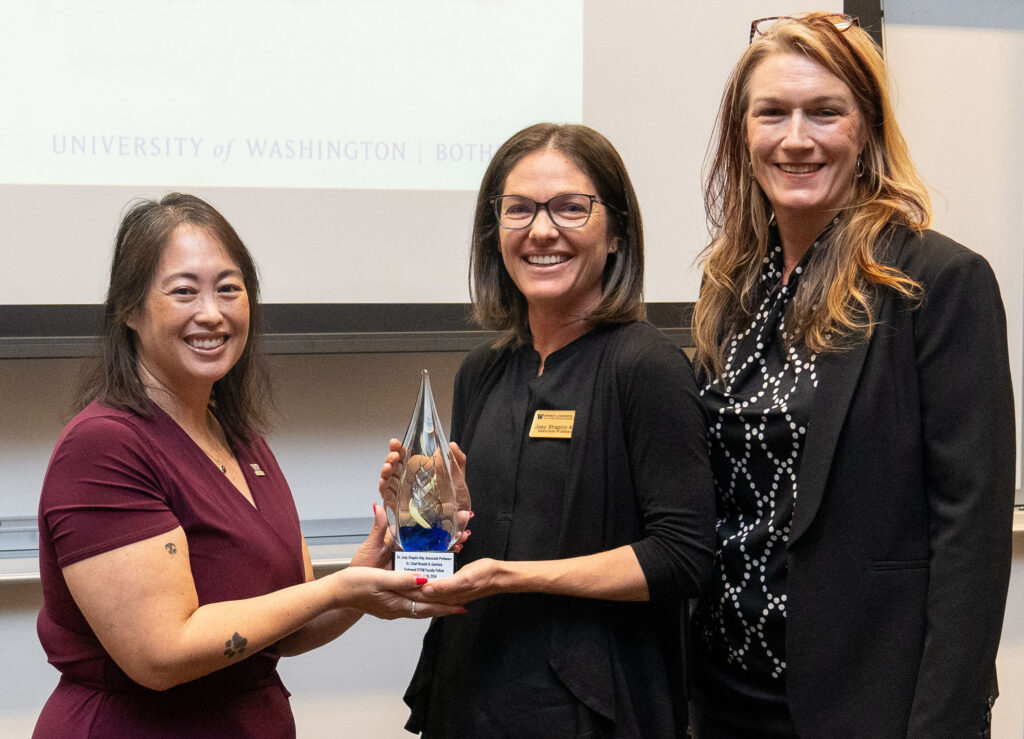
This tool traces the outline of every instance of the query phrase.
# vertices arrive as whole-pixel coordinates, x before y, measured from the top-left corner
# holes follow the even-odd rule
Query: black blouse
[[[701,398],[707,412],[709,449],[715,484],[717,511],[716,575],[696,614],[696,646],[703,690],[723,697],[745,698],[784,710],[786,586],[786,549],[793,509],[798,494],[796,482],[816,382],[815,355],[793,346],[798,343],[786,327],[786,314],[802,274],[819,242],[814,243],[793,271],[787,284],[782,284],[783,252],[777,238],[765,260],[760,282],[764,297],[750,323],[732,338],[726,352],[723,380],[710,382],[701,389]]]
[[[485,404],[480,423],[483,428],[506,429],[505,433],[480,435],[475,459],[488,468],[503,456],[501,475],[513,484],[496,489],[500,497],[487,503],[501,517],[507,517],[510,529],[504,552],[495,554],[505,560],[556,559],[568,461],[569,438],[530,438],[530,429],[535,413],[546,409],[573,410],[576,406],[573,358],[581,348],[590,343],[592,336],[586,335],[547,357],[543,374],[538,376],[541,362],[540,355],[531,347],[521,347]],[[485,474],[496,475],[500,470],[489,469]]]
[[[684,734],[686,700],[680,638],[681,600],[696,594],[710,569],[713,544],[713,503],[702,410],[693,376],[681,351],[647,323],[599,326],[546,358],[543,375],[537,376],[541,358],[531,347],[474,350],[466,359],[457,377],[451,434],[468,454],[467,480],[473,496],[473,535],[455,561],[460,567],[482,557],[510,560],[562,559],[631,545],[645,576],[651,599],[646,602],[621,602],[533,593],[504,593],[470,602],[466,614],[435,619],[425,637],[422,655],[404,700],[413,708],[407,728],[431,736],[657,736]],[[530,433],[537,411],[573,411],[571,438],[543,438]]]

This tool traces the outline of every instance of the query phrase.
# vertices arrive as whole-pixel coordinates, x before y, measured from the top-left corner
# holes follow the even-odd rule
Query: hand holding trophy
[[[391,534],[397,545],[394,567],[399,571],[417,571],[432,579],[454,574],[454,552],[463,539],[470,516],[470,498],[465,482],[463,463],[465,458],[455,446],[451,451],[438,415],[427,371],[423,369],[419,396],[402,444],[388,456],[389,472],[382,482],[381,491]]]

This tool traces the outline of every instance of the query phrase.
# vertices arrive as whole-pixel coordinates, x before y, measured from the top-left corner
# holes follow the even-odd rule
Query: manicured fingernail
[[[468,614],[468,610],[464,608],[460,608],[458,612],[456,613],[461,614]]]
[[[377,504],[374,503],[373,506],[373,511],[375,517],[377,509]]]
[[[471,511],[469,513],[469,518],[473,518],[475,516],[475,512]]]
[[[425,577],[417,577],[416,580],[416,584],[419,585],[423,585],[427,583],[429,578]]]

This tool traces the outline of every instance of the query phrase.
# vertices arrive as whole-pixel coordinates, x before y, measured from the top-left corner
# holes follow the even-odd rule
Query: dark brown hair
[[[256,266],[249,252],[231,225],[215,208],[195,196],[171,192],[159,201],[141,200],[131,203],[121,222],[117,233],[102,321],[102,353],[96,369],[84,382],[79,392],[79,408],[94,400],[109,406],[128,410],[149,417],[154,407],[138,374],[135,333],[126,323],[143,306],[165,247],[174,231],[181,225],[192,225],[205,230],[222,245],[230,258],[241,271],[248,298],[250,318],[246,345],[239,359],[223,378],[214,383],[210,402],[229,440],[238,441],[265,430],[269,406],[269,382],[265,359],[260,349],[259,279]]]
[[[644,318],[643,287],[644,254],[642,221],[636,195],[622,159],[606,137],[585,125],[539,123],[517,132],[498,149],[485,172],[477,199],[470,257],[470,288],[474,306],[473,317],[484,328],[503,332],[496,345],[517,344],[528,341],[530,336],[526,301],[506,270],[500,252],[498,224],[490,199],[502,195],[505,182],[512,169],[527,155],[546,149],[558,151],[570,159],[594,183],[597,197],[610,205],[609,235],[618,240],[618,249],[608,257],[602,281],[601,301],[588,318],[592,322],[623,323]]]

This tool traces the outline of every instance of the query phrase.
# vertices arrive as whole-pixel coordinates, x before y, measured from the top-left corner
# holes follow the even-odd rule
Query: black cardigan
[[[691,369],[681,351],[647,323],[594,328],[603,348],[594,366],[579,367],[578,403],[570,449],[558,556],[571,558],[632,544],[648,582],[651,602],[629,603],[549,596],[544,614],[549,624],[550,664],[561,681],[585,705],[614,724],[615,736],[684,735],[686,728],[686,703],[680,635],[680,607],[685,598],[697,595],[710,571],[713,553],[714,503],[704,430],[705,423]],[[468,452],[467,474],[472,492],[473,440],[481,410],[492,387],[509,358],[510,351],[481,348],[469,353],[456,379],[451,436]],[[406,728],[420,731],[428,711],[450,716],[461,709],[440,685],[431,690],[439,653],[450,655],[466,622],[470,615],[436,619],[425,637],[423,653],[405,699],[414,710]],[[460,565],[501,551],[501,530],[482,530],[474,519],[473,534],[457,561]],[[515,608],[514,595],[503,595],[509,606]],[[463,644],[463,648],[483,648],[487,645]]]

